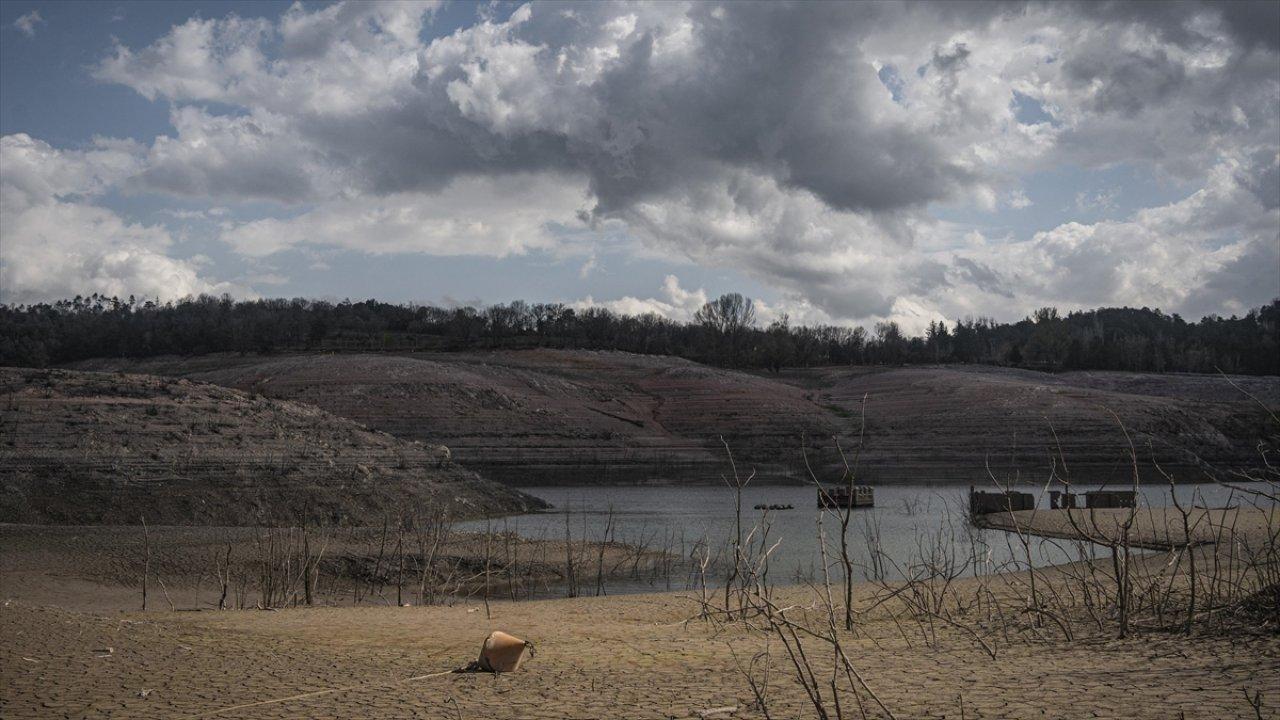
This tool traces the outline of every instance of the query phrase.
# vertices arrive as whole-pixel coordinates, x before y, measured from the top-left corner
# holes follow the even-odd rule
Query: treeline
[[[1047,307],[1020,321],[1006,324],[983,318],[932,323],[924,335],[908,336],[893,322],[877,323],[870,332],[860,327],[791,325],[785,317],[768,325],[757,324],[751,300],[729,293],[708,304],[687,324],[651,315],[621,316],[602,308],[577,309],[561,304],[508,303],[481,308],[401,305],[372,301],[335,303],[297,299],[236,301],[229,297],[202,296],[168,303],[90,296],[48,304],[0,306],[0,365],[41,367],[97,357],[136,357],[234,352],[385,350],[448,350],[540,347],[602,349],[677,356],[723,366],[767,368],[837,364],[888,364],[982,363],[1052,370],[1087,369],[1280,374],[1280,298],[1241,317],[1210,316],[1194,323],[1153,309],[1107,308],[1062,314]]]

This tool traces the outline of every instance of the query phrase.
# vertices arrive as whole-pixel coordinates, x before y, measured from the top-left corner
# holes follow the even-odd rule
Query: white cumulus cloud
[[[86,151],[61,151],[24,134],[0,137],[0,288],[0,301],[11,303],[46,301],[96,293],[122,297],[133,295],[169,299],[198,293],[247,292],[230,284],[212,282],[202,277],[197,263],[168,256],[167,251],[174,241],[164,227],[127,222],[110,210],[91,204],[91,199],[109,185],[134,172],[139,164],[138,147],[105,141]]]
[[[760,309],[825,322],[864,322],[890,318],[914,328],[936,318],[997,312],[1007,319],[1042,305],[1139,304],[1181,312],[1214,312],[1266,301],[1274,285],[1251,268],[1276,254],[1280,120],[1280,21],[1275,3],[1094,4],[748,3],[529,4],[506,14],[494,8],[455,32],[431,36],[437,3],[345,2],[319,7],[295,4],[276,19],[192,18],[140,48],[118,43],[92,70],[96,77],[170,103],[173,133],[140,146],[101,144],[79,154],[29,152],[24,160],[49,166],[38,174],[16,173],[7,193],[65,203],[107,187],[223,203],[263,202],[276,209],[225,222],[221,237],[235,252],[251,258],[307,246],[369,252],[499,257],[538,251],[591,263],[590,233],[618,227],[651,255],[733,269],[769,287],[781,299]],[[1046,212],[1025,195],[1029,177],[1066,166],[1087,174],[1120,166],[1193,190],[1182,200],[1134,212],[1125,189],[1071,188],[1063,201],[1079,196],[1078,218],[1014,237],[991,237],[938,219],[941,205],[988,215]],[[669,287],[657,298],[612,300],[677,318],[688,310]]]
[[[29,38],[35,37],[37,25],[45,22],[38,10],[31,10],[18,18],[13,24],[15,28]]]

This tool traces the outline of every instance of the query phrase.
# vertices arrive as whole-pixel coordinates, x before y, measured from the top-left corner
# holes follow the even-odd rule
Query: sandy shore
[[[87,614],[11,603],[0,609],[0,634],[4,636],[1,714],[8,718],[188,717],[231,706],[329,688],[364,684],[342,692],[229,712],[217,717],[248,718],[449,718],[687,718],[712,708],[736,707],[735,717],[753,717],[750,692],[735,670],[730,648],[749,658],[761,642],[732,626],[715,633],[701,623],[682,624],[696,606],[672,594],[497,604],[492,621],[475,607],[381,608],[332,608],[268,612]],[[908,646],[891,628],[872,625],[854,645],[859,666],[871,685],[898,717],[959,717],[978,718],[1087,718],[1253,717],[1243,689],[1261,690],[1274,718],[1280,684],[1280,643],[1273,637],[1185,639],[1170,635],[1090,642],[1010,645],[993,660],[958,636],[936,649]],[[457,667],[472,659],[487,632],[498,627],[534,641],[538,653],[522,672],[506,675],[447,675],[409,682],[398,680]],[[810,717],[800,688],[780,672],[773,683],[773,710],[776,717]]]
[[[687,593],[493,603],[490,618],[480,602],[418,607],[322,607],[269,611],[137,612],[133,590],[96,584],[69,554],[39,579],[28,566],[17,584],[6,574],[0,616],[0,718],[686,718],[715,717],[762,718],[739,666],[764,648],[764,636],[737,624],[717,625],[695,619],[700,605]],[[1262,692],[1261,718],[1280,718],[1280,635],[1242,632],[1183,635],[1150,631],[1119,641],[1109,632],[1081,633],[1071,641],[1053,634],[992,637],[995,659],[963,632],[942,626],[933,645],[881,609],[863,614],[845,647],[870,686],[897,718],[1255,718],[1245,692]],[[497,628],[534,642],[537,654],[519,673],[504,675],[446,673],[475,659],[482,638]],[[770,712],[774,718],[814,717],[813,709],[792,676],[775,638],[769,689]],[[814,603],[813,589],[792,586],[778,590],[777,602],[798,606]],[[999,595],[1017,586],[1017,575],[956,581],[962,588],[989,582]],[[865,609],[876,588],[863,584],[854,594]],[[1041,582],[1068,582],[1069,572],[1048,570]],[[320,692],[285,702],[237,706]],[[1143,563],[1162,563],[1160,555],[1148,555]],[[60,603],[57,592],[79,601]]]
[[[1258,545],[1265,542],[1270,535],[1280,533],[1280,509],[1244,506],[1226,509],[1184,508],[1187,514],[1185,525],[1182,513],[1173,507],[1140,507],[1133,510],[1131,523],[1129,510],[1116,508],[1094,509],[1049,510],[1041,509],[994,513],[980,517],[984,527],[1013,531],[1021,531],[1034,536],[1072,540],[1082,536],[1092,541],[1103,544],[1118,543],[1123,536],[1123,526],[1129,522],[1128,539],[1132,547],[1163,550],[1190,544],[1220,544],[1236,542]]]

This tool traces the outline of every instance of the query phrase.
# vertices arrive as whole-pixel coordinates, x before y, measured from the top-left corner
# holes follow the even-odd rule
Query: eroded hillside
[[[875,481],[930,480],[989,482],[991,474],[1000,480],[1044,482],[1052,466],[1079,482],[1124,482],[1132,480],[1132,454],[1136,454],[1143,481],[1163,481],[1155,463],[1180,481],[1206,480],[1210,472],[1226,479],[1232,470],[1260,465],[1259,442],[1280,432],[1259,404],[1245,395],[1245,390],[1273,408],[1280,406],[1280,382],[1275,378],[1231,378],[1200,375],[1156,375],[1129,373],[1043,373],[986,366],[885,369],[829,368],[793,374],[790,379],[810,387],[822,403],[856,423],[866,397],[866,443],[861,459],[864,477]]]
[[[210,384],[135,374],[0,369],[0,397],[4,398],[0,436],[0,521],[72,524],[138,523],[142,517],[154,524],[267,525],[302,521],[350,525],[379,524],[389,515],[447,508],[456,516],[469,517],[519,511],[540,505],[539,501],[482,478],[450,462],[442,447],[398,439],[311,406],[262,398]]]
[[[726,457],[718,439],[722,435],[740,457],[775,476],[796,472],[802,435],[827,437],[837,430],[837,417],[809,400],[804,389],[754,375],[716,369],[678,359],[611,352],[527,351],[503,353],[457,353],[421,355],[306,355],[263,358],[212,356],[187,360],[151,361],[131,368],[180,375],[284,399],[309,403],[399,437],[446,444],[456,461],[488,477],[516,484],[621,482],[718,481]]]
[[[1113,411],[1127,429],[1147,471],[1153,454],[1181,479],[1202,478],[1202,462],[1224,470],[1258,464],[1257,441],[1276,431],[1258,405],[1218,376],[1111,373],[1050,374],[985,367],[900,368],[822,368],[774,376],[711,368],[680,359],[609,352],[535,350],[482,353],[307,355],[265,357],[221,355],[142,362],[97,361],[92,366],[181,375],[279,398],[309,403],[400,437],[447,444],[456,460],[488,477],[511,483],[716,482],[727,469],[721,435],[744,465],[760,470],[760,482],[799,482],[806,476],[800,448],[807,447],[813,467],[825,479],[833,479],[841,462],[831,439],[838,436],[853,461],[866,396],[866,427],[859,469],[865,478],[880,481],[988,481],[988,468],[1002,478],[1043,479],[1060,447],[1069,471],[1081,481],[1116,481],[1127,476],[1129,445]],[[1280,381],[1274,378],[1239,378],[1245,389],[1273,406],[1280,404]]]

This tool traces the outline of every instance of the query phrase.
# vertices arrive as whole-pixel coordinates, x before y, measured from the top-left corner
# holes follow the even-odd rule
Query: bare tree
[[[728,293],[703,305],[694,315],[695,321],[722,334],[732,336],[751,326],[755,319],[755,309],[752,300],[738,293]]]
[[[143,529],[144,551],[144,557],[141,589],[142,599],[142,610],[146,612],[147,606],[148,584],[148,578],[150,573],[151,549],[149,529],[144,516],[140,517]]]

